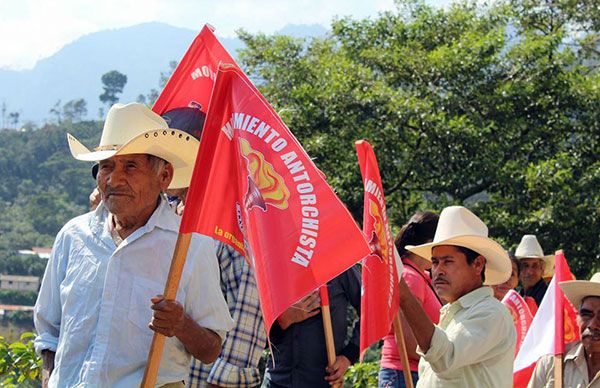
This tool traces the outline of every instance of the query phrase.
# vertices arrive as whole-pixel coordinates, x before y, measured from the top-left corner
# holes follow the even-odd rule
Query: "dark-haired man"
[[[509,257],[502,247],[488,237],[488,229],[480,219],[464,207],[452,206],[444,209],[441,213],[433,242],[416,246],[406,246],[407,250],[432,261],[432,271],[434,286],[439,296],[449,302],[440,310],[440,321],[437,326],[432,323],[403,280],[400,285],[400,305],[418,343],[417,352],[422,356],[419,367],[418,387],[512,387],[512,368],[516,337],[514,325],[506,308],[494,298],[491,288],[484,286],[502,283],[508,279],[512,269]]]

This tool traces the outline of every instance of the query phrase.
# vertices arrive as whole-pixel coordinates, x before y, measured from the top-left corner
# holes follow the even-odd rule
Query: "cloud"
[[[373,16],[382,10],[394,9],[393,0],[364,1],[360,0],[331,0],[326,2],[315,0],[238,0],[222,1],[190,0],[105,0],[101,2],[89,0],[58,0],[51,2],[40,0],[0,0],[0,36],[4,37],[0,43],[0,67],[18,68],[31,68],[37,60],[51,55],[68,43],[83,35],[106,29],[123,27],[151,21],[160,21],[176,26],[198,30],[207,22],[216,28],[217,35],[225,37],[235,36],[235,30],[243,28],[251,32],[273,33],[288,24],[318,24],[328,26],[333,17],[350,15],[359,18]]]

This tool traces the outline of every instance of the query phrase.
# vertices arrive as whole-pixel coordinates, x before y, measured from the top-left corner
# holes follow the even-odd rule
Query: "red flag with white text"
[[[301,146],[273,109],[240,69],[234,66],[221,65],[218,72],[181,224],[181,233],[196,232],[210,236],[229,244],[247,256],[253,264],[265,323],[268,331],[276,318],[295,302],[344,271],[369,254],[369,249],[361,232],[345,206],[337,197]]]
[[[562,251],[558,251],[556,255],[555,272],[543,299],[521,346],[520,350],[515,359],[514,366],[514,387],[526,387],[530,379],[538,359],[545,355],[564,354],[565,344],[576,341],[580,338],[578,325],[576,321],[576,311],[564,295],[558,283],[575,279],[570,270]]]
[[[363,231],[372,253],[363,260],[362,271],[362,283],[360,333],[360,352],[361,356],[366,349],[389,333],[393,319],[399,308],[398,279],[394,241],[388,222],[385,199],[379,170],[375,154],[371,146],[367,141],[362,140],[355,143],[365,192],[364,196]]]
[[[527,332],[533,320],[533,316],[526,302],[516,291],[511,289],[507,293],[502,300],[502,302],[508,309],[514,322],[517,336],[516,337],[516,343],[515,356],[517,355],[524,340]]]
[[[235,64],[234,60],[217,39],[209,26],[205,25],[192,43],[174,71],[152,108],[155,113],[162,115],[171,109],[184,107],[197,108],[206,114],[219,65],[221,63]]]

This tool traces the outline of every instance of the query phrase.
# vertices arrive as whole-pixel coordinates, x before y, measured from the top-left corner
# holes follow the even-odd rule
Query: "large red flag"
[[[253,262],[266,327],[268,331],[274,320],[292,304],[353,265],[369,253],[369,249],[360,230],[343,204],[336,196],[301,146],[269,104],[238,67],[222,65],[219,69],[205,124],[181,226],[181,233],[196,232],[211,236],[233,246]]]
[[[363,260],[362,271],[362,282],[363,290],[361,298],[360,343],[361,356],[366,349],[389,333],[393,319],[399,308],[398,277],[394,252],[394,243],[388,221],[384,193],[376,157],[371,146],[367,141],[362,140],[355,143],[365,192],[364,197],[363,226],[363,232],[373,253]]]
[[[579,340],[579,332],[576,320],[576,311],[564,295],[557,283],[574,279],[563,254],[560,250],[556,255],[555,274],[551,281],[540,306],[525,337],[520,350],[515,359],[514,366],[514,387],[526,387],[530,379],[537,361],[541,356],[548,355],[563,354],[565,344]]]
[[[154,104],[152,110],[161,116],[171,109],[185,107],[196,107],[206,114],[211,94],[214,84],[219,63],[236,64],[233,59],[215,36],[210,26],[205,25],[190,46]]]
[[[516,340],[515,356],[517,355],[524,340],[527,332],[533,320],[533,316],[526,302],[516,291],[511,289],[507,293],[502,300],[502,302],[508,309],[514,322],[517,335]]]

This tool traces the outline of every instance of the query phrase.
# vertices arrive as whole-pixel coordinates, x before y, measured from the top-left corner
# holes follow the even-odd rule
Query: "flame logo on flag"
[[[387,255],[382,254],[385,252],[388,253],[388,246],[386,237],[385,232],[385,225],[381,214],[377,205],[373,200],[369,199],[369,214],[373,217],[374,221],[373,226],[374,231],[373,232],[370,240],[369,245],[372,251],[378,255],[383,261],[387,263],[388,261]]]
[[[262,153],[252,148],[247,140],[240,138],[241,151],[247,162],[247,168],[249,173],[248,180],[248,190],[245,200],[245,205],[248,210],[254,207],[258,207],[265,212],[267,204],[283,210],[288,208],[288,201],[290,194],[282,176],[278,174],[270,163],[266,161]]]

